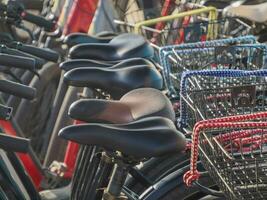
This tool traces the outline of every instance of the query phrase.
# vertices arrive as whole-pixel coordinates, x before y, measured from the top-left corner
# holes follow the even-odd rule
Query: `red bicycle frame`
[[[79,144],[78,144],[74,142],[68,142],[68,143],[64,159],[64,164],[66,165],[67,169],[65,173],[64,172],[64,177],[67,178],[71,178],[75,168],[76,160],[79,149]],[[75,120],[73,124],[79,124],[84,123],[76,120]]]
[[[96,11],[98,0],[77,0],[73,2],[72,8],[70,12],[70,14],[67,20],[67,23],[63,30],[63,35],[68,35],[69,33],[80,32],[87,33],[90,25],[94,16],[95,11]]]
[[[41,182],[44,178],[43,174],[42,173],[37,166],[34,161],[32,157],[28,154],[21,153],[17,153],[17,154],[24,166],[26,170],[29,174],[34,184],[37,188],[40,188]],[[18,135],[13,127],[12,123],[9,121],[0,120],[0,125],[4,133],[14,136],[18,136]]]

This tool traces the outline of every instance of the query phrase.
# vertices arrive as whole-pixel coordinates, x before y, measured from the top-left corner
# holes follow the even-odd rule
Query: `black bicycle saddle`
[[[158,89],[162,89],[163,81],[160,73],[153,67],[145,65],[139,65],[141,66],[128,67],[116,69],[108,68],[102,69],[104,68],[79,68],[71,70],[64,75],[64,81],[67,85],[77,87],[87,87],[95,89],[101,89],[104,91],[109,93],[114,99],[118,99],[128,92],[134,89],[145,87],[150,87]]]
[[[64,39],[63,43],[67,45],[69,49],[70,48],[74,46],[74,45],[88,43],[107,43],[114,38],[114,37],[118,35],[116,33],[112,33],[108,32],[110,33],[103,33],[93,36],[94,35],[89,35],[86,33],[72,33],[66,36]]]
[[[65,139],[70,140],[85,145],[95,145],[110,151],[120,151],[125,155],[132,156],[136,158],[147,158],[156,157],[179,152],[184,151],[186,144],[186,140],[184,135],[177,131],[172,121],[166,118],[160,117],[149,117],[151,118],[146,118],[127,124],[122,125],[100,124],[85,124],[69,126],[64,128],[59,132],[59,136]]]
[[[128,123],[142,118],[154,116],[159,116],[167,118],[175,122],[175,114],[172,105],[170,101],[161,91],[151,88],[141,88],[130,91],[126,94],[119,100],[111,100],[89,99],[85,99],[79,100],[75,102],[70,106],[69,111],[69,116],[74,119],[90,123]]]
[[[148,58],[152,57],[154,53],[153,49],[145,38],[139,35],[129,33],[125,33],[118,36],[113,39],[108,43],[94,44],[93,43],[89,44],[80,44],[75,46],[70,49],[69,56],[72,59],[88,59],[108,61],[117,61],[126,59],[139,57]]]
[[[150,61],[144,58],[131,58],[119,62],[115,64],[113,63],[104,62],[100,61],[84,59],[78,59],[65,61],[60,64],[60,69],[65,71],[66,72],[70,70],[78,68],[91,67],[113,68],[121,68],[134,66],[143,65],[147,65],[154,66],[154,64]]]

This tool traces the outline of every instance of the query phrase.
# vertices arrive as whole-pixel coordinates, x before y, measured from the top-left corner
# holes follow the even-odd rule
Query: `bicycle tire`
[[[176,199],[185,200],[204,200],[202,199],[209,200],[213,199],[220,200],[227,200],[224,198],[211,196],[203,193],[201,192],[196,188],[192,187],[187,187],[183,182],[177,185],[177,186],[167,193],[161,198],[157,200],[178,200]],[[201,184],[206,186],[207,187],[212,188],[216,187],[212,181],[210,177],[206,177],[201,179]]]
[[[158,158],[153,158],[145,162],[141,168],[139,170],[149,181],[154,183],[158,181],[161,177],[162,176],[166,176],[177,168],[179,168],[189,163],[189,154],[187,153],[181,153],[177,155],[177,154],[170,156],[166,156]],[[127,180],[126,185],[127,188],[139,195],[145,191],[146,189],[144,186],[135,179],[131,177]],[[161,176],[159,176],[160,173]]]
[[[183,200],[226,200],[225,198],[212,196],[201,191],[198,188],[194,187],[188,187],[184,184],[183,180],[183,176],[185,171],[189,170],[190,167],[189,162],[190,162],[188,159],[188,165],[181,166],[179,169],[179,173],[178,176],[175,176],[175,184],[174,186],[171,182],[171,187],[160,192],[160,194],[156,195],[158,197],[153,198],[153,200],[178,200],[176,199]],[[202,185],[208,188],[213,189],[218,189],[217,186],[212,180],[210,176],[202,176],[199,180],[198,182]],[[148,194],[148,199],[152,199],[149,195]],[[202,166],[199,162],[199,167]],[[158,180],[159,183],[162,180]]]

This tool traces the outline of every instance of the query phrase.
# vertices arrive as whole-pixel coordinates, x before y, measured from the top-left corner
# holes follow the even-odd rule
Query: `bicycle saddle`
[[[126,155],[135,157],[136,158],[148,158],[161,156],[181,151],[185,149],[186,143],[185,136],[181,133],[177,131],[172,121],[166,118],[160,117],[149,117],[151,118],[146,118],[127,124],[120,125],[102,124],[85,124],[69,126],[60,130],[59,135],[62,138],[86,145],[95,145],[110,151],[119,151]]]
[[[82,59],[69,60],[61,63],[59,67],[66,72],[70,70],[78,68],[91,67],[111,68],[121,68],[133,66],[143,65],[147,65],[154,66],[154,64],[150,61],[144,58],[129,58],[131,59],[127,59],[115,64],[111,63],[103,62],[94,60]]]
[[[145,40],[142,36],[134,34],[126,33],[118,36],[113,39],[108,43],[102,44],[104,43],[98,44],[80,44],[75,46],[71,48],[69,53],[69,57],[73,59],[88,59],[108,61],[117,61],[132,58],[138,57],[149,58],[153,56],[154,52],[153,48],[150,46],[149,42]]]
[[[69,116],[74,119],[92,123],[100,122],[103,123],[128,123],[145,117],[158,116],[164,117],[169,119],[175,122],[175,114],[172,105],[170,101],[161,91],[151,88],[139,88],[131,91],[126,94],[119,100],[111,100],[89,99],[85,99],[79,100],[75,102],[70,106],[69,111]]]
[[[255,22],[262,23],[267,21],[267,14],[266,16],[267,10],[267,2],[259,4],[255,5],[244,5],[234,6],[234,4],[225,8],[224,10],[224,14],[226,15],[242,17]]]
[[[86,33],[71,33],[65,37],[63,42],[70,48],[71,47],[78,44],[91,43],[107,43],[115,37],[116,35],[115,33],[103,34],[105,33],[98,35],[100,34],[93,36],[94,35],[89,35]]]
[[[143,87],[150,87],[158,89],[161,89],[163,85],[163,81],[161,76],[159,72],[153,67],[145,65],[139,65],[141,66],[127,67],[118,69],[106,68],[105,69],[101,68],[79,68],[71,70],[64,75],[64,81],[67,85],[77,87],[87,87],[97,89],[101,89],[108,93],[115,99],[119,98],[131,90]]]

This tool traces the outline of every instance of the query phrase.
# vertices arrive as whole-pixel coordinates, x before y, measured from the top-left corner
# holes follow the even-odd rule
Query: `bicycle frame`
[[[71,15],[69,15],[66,26],[68,30],[66,33],[74,32],[79,31],[87,32],[90,24],[92,20],[93,16],[87,17],[88,13],[95,13],[96,7],[98,0],[89,0],[83,1],[85,0],[78,0],[75,5],[72,9]],[[36,188],[41,189],[41,184],[45,177],[43,169],[41,165],[34,152],[31,152],[27,154],[18,154],[19,157],[23,164],[26,170],[32,179]],[[3,130],[6,134],[17,136],[23,136],[24,135],[18,126],[15,121],[0,121],[0,125]],[[75,153],[67,151],[65,156],[67,163],[72,160],[72,161],[76,159],[77,152]],[[84,19],[86,20],[77,20],[77,16],[78,16]],[[59,19],[59,23],[62,23],[63,18]],[[68,177],[71,177],[72,173],[71,171]],[[65,1],[65,5],[66,4],[71,2]],[[78,9],[82,6],[83,10]],[[69,165],[74,165],[73,163]]]
[[[26,154],[18,153],[18,156],[23,164],[23,165],[35,184],[36,188],[40,189],[41,183],[44,178],[44,175],[42,170],[40,167],[41,165],[38,167],[37,163],[39,162],[38,160],[28,153],[29,154]],[[4,132],[7,134],[14,136],[23,136],[19,134],[18,133],[18,129],[15,128],[12,122],[13,121],[6,121],[0,120],[0,125]]]
[[[74,171],[75,170],[76,158],[78,154],[79,150],[79,144],[78,144],[74,142],[68,142],[68,143],[65,156],[63,161],[66,166],[67,166],[67,170],[64,174],[64,177],[67,178],[71,178]],[[75,125],[83,123],[83,122],[76,120],[75,120],[73,124]]]
[[[67,20],[67,24],[64,26],[63,35],[67,35],[70,33],[76,32],[80,32],[87,33],[90,25],[94,16],[95,11],[96,11],[98,0],[77,0],[79,1],[74,1],[72,8],[69,14],[70,14]]]

